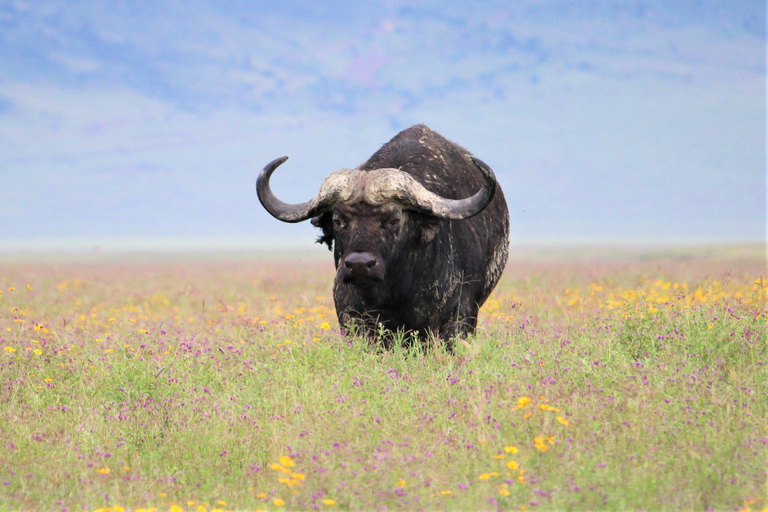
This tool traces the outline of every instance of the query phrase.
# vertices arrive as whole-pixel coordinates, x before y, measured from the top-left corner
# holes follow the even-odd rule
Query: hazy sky
[[[316,235],[310,224],[286,225],[269,217],[257,201],[253,185],[261,166],[284,154],[292,158],[274,174],[274,190],[285,201],[308,201],[328,173],[359,164],[403,128],[422,122],[465,147],[493,166],[505,192],[511,213],[512,242],[617,242],[764,241],[766,220],[765,2],[700,1],[456,2],[382,0],[369,2],[217,1],[152,2],[0,0],[0,248],[44,246],[49,241],[108,245],[118,239],[189,240],[214,245],[224,240],[256,247],[287,240],[303,243]]]

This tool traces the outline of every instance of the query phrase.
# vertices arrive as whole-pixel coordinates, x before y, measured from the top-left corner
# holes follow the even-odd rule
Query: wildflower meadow
[[[100,511],[345,510],[768,510],[768,359],[765,264],[763,250],[722,250],[710,252],[560,256],[532,255],[511,259],[501,282],[481,312],[477,335],[457,343],[453,355],[438,344],[397,345],[390,351],[340,331],[331,297],[332,260],[231,257],[41,261],[4,260],[0,269],[0,510]]]

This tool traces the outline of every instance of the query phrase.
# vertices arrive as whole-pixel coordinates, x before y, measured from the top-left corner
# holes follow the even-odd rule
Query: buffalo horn
[[[257,195],[261,203],[270,214],[279,220],[292,223],[300,222],[331,210],[337,202],[347,200],[355,190],[357,179],[359,171],[343,170],[333,173],[324,180],[317,195],[310,201],[299,204],[291,204],[285,203],[275,197],[269,185],[270,178],[275,169],[287,160],[287,156],[274,160],[265,166],[259,175],[256,184]]]
[[[451,199],[445,198],[428,190],[410,175],[397,169],[381,169],[374,172],[381,173],[369,183],[366,196],[374,203],[392,200],[399,202],[404,206],[438,218],[454,220],[460,220],[469,218],[483,211],[493,198],[496,190],[496,178],[489,166],[479,159],[471,155],[467,155],[482,173],[484,183],[480,190],[470,197],[463,199]]]
[[[469,218],[483,211],[493,198],[496,190],[496,178],[489,166],[475,156],[467,155],[482,173],[484,184],[478,192],[466,199],[448,199],[429,191],[409,174],[398,169],[388,168],[366,171],[345,169],[331,174],[325,179],[317,195],[310,201],[299,204],[287,204],[276,198],[270,189],[269,182],[271,175],[277,167],[286,161],[288,157],[279,158],[266,165],[259,175],[256,185],[258,197],[265,209],[273,216],[281,221],[296,223],[332,210],[336,203],[346,201],[362,192],[363,197],[372,204],[378,204],[390,201],[395,201],[408,208],[442,219],[460,220]]]

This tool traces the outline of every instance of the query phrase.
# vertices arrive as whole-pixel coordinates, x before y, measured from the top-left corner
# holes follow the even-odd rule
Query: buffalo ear
[[[430,218],[425,218],[419,225],[421,242],[425,244],[430,243],[434,239],[436,235],[442,219]]]
[[[334,237],[332,213],[328,212],[312,219],[311,224],[316,227],[322,229],[322,235],[317,239],[317,243],[323,244],[324,243],[328,246],[329,250],[332,250]]]

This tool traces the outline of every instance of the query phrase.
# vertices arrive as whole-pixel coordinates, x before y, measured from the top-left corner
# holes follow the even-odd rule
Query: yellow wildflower
[[[278,507],[281,507],[285,505],[285,501],[279,498],[275,498],[273,501],[273,504]]]
[[[280,464],[276,463],[272,463],[270,467],[274,470],[289,474],[292,472]]]
[[[336,501],[332,499],[324,499],[323,498],[322,503],[327,506],[331,506],[335,505]]]
[[[556,419],[557,421],[566,426],[570,425],[569,424],[568,420],[560,416],[559,415]]]
[[[519,452],[519,450],[517,447],[513,446],[506,446],[503,450],[507,453],[514,454]]]
[[[509,460],[506,464],[506,466],[507,468],[515,470],[519,468],[519,464],[515,461],[513,460]]]
[[[289,456],[280,456],[278,460],[281,465],[285,467],[292,467],[296,464],[295,463]]]
[[[517,405],[512,409],[515,410],[520,409],[525,407],[532,402],[531,398],[530,398],[526,396],[522,396],[524,397],[520,397],[517,401]]]

